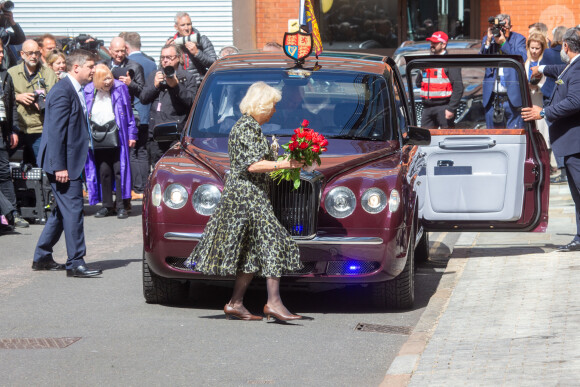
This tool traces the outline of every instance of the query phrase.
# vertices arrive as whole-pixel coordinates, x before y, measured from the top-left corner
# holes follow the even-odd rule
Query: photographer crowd
[[[137,32],[122,32],[105,47],[103,41],[87,35],[61,40],[50,34],[45,34],[35,40],[26,38],[24,32],[14,20],[11,9],[2,9],[0,17],[0,60],[3,65],[0,69],[0,126],[2,130],[0,145],[0,232],[30,225],[20,214],[11,172],[10,157],[17,156],[23,174],[39,165],[39,150],[43,134],[46,98],[55,84],[70,75],[71,67],[67,57],[77,50],[87,50],[96,64],[105,66],[97,68],[95,83],[89,81],[83,90],[88,124],[91,136],[87,150],[87,165],[82,174],[84,195],[91,204],[103,203],[95,217],[115,215],[120,219],[126,219],[131,209],[131,200],[142,199],[148,176],[152,168],[166,150],[171,146],[171,142],[154,142],[153,127],[158,123],[176,121],[183,127],[198,87],[210,66],[218,59],[210,39],[193,27],[190,16],[183,11],[176,14],[174,27],[176,32],[162,49],[158,67],[152,58],[141,52],[141,38]],[[117,140],[110,147],[99,145],[100,135],[112,136]],[[20,58],[6,56],[13,51],[6,48],[8,44],[21,45]]]

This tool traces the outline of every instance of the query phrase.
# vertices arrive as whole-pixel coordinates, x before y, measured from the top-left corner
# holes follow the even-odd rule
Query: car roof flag
[[[316,59],[322,53],[323,49],[319,28],[316,20],[313,6],[311,0],[300,0],[300,15],[299,22],[300,26],[304,27],[305,26],[308,32],[312,34],[313,39],[313,43]]]

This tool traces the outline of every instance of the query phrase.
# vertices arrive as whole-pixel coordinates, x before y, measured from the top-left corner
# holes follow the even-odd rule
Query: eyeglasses
[[[30,56],[34,55],[39,56],[41,55],[41,52],[39,51],[22,51],[25,55]]]
[[[172,55],[168,56],[160,56],[160,59],[161,61],[166,60],[170,60],[170,61],[174,60],[179,56],[175,55]]]

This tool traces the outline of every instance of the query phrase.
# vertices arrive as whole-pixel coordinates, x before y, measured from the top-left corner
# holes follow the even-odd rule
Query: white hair
[[[177,24],[180,19],[187,16],[188,17],[191,19],[190,15],[186,12],[177,12],[175,16],[175,23]]]

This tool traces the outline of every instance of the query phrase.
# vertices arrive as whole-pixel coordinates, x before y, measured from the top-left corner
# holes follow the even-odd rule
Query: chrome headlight
[[[158,207],[160,206],[162,198],[160,184],[156,183],[158,184],[155,184],[151,192],[151,201],[153,205],[153,206]]]
[[[400,203],[400,196],[399,192],[395,189],[394,188],[391,192],[388,205],[389,205],[389,210],[392,214],[398,210]]]
[[[201,215],[207,216],[212,215],[215,209],[221,198],[221,193],[219,189],[215,186],[210,184],[203,184],[198,187],[195,191],[192,198],[192,203],[195,211]]]
[[[356,205],[356,198],[353,192],[348,188],[343,186],[334,188],[326,195],[325,202],[325,207],[328,213],[332,216],[336,218],[343,218],[347,217],[353,213]]]
[[[183,207],[187,201],[188,197],[188,194],[186,190],[182,185],[178,184],[170,184],[165,190],[163,198],[163,202],[170,208],[175,209],[179,209]]]
[[[365,211],[372,214],[376,214],[382,211],[386,207],[387,203],[387,198],[385,193],[381,189],[377,188],[370,188],[364,192],[361,201],[362,206]]]

